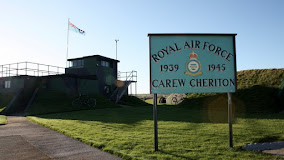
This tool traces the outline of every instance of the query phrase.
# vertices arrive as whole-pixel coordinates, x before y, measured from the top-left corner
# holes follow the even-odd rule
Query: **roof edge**
[[[153,36],[157,35],[162,36],[170,36],[185,35],[202,35],[200,36],[205,35],[203,36],[210,35],[235,35],[235,36],[238,34],[234,33],[148,33],[148,36]]]
[[[67,61],[78,60],[88,58],[94,57],[98,57],[104,59],[111,60],[112,61],[116,61],[117,63],[121,61],[117,60],[103,56],[99,55],[89,55],[91,56],[86,56],[82,57],[74,58],[67,59]]]

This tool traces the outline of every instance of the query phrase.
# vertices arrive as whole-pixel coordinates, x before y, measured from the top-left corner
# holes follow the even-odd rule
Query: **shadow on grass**
[[[37,115],[37,117],[52,119],[80,120],[83,121],[97,121],[107,123],[114,123],[133,124],[138,123],[145,120],[153,120],[153,108],[148,106],[143,107],[121,108],[102,109],[88,110],[72,112],[61,113],[42,115]],[[202,110],[187,108],[180,108],[172,106],[158,106],[158,121],[170,121],[181,122],[204,123],[222,123],[227,124],[227,112],[217,111],[213,113],[206,110]],[[244,115],[240,114],[236,114],[233,120],[239,117],[251,118],[258,119],[284,119],[284,114],[250,114]]]
[[[228,105],[227,94],[197,94],[183,101],[180,105],[174,106],[158,106],[158,121],[177,121],[182,122],[205,123],[228,123],[228,110],[227,112]],[[257,85],[250,88],[239,90],[237,93],[233,94],[233,115],[234,119],[237,117],[244,118],[267,119],[284,119],[284,114],[273,114],[280,109],[276,102],[277,89],[268,87],[260,86]],[[153,120],[153,106],[145,106],[143,107],[117,108],[98,109],[63,113],[59,113],[44,115],[38,115],[38,117],[56,119],[64,119],[90,121],[99,121],[109,123],[118,123],[133,124],[145,120]]]
[[[150,106],[145,106],[143,107],[138,107],[120,108],[100,109],[88,110],[72,112],[59,113],[42,115],[35,115],[38,117],[52,119],[65,119],[71,120],[94,121],[98,121],[106,123],[115,123],[134,124],[141,121],[148,120],[153,120],[153,108]],[[158,121],[177,121],[184,122],[203,123],[210,122],[204,113],[206,111],[192,109],[188,108],[180,108],[172,106],[158,106]]]
[[[280,141],[278,140],[282,138],[279,136],[266,136],[258,139],[252,140],[255,142],[253,143],[258,143],[271,142]]]
[[[178,158],[190,160],[194,160],[188,157],[179,155],[169,152],[168,152],[161,150],[157,151],[164,154],[165,154],[174,156]]]

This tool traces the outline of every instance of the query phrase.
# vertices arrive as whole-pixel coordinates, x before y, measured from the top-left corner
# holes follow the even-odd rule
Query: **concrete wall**
[[[28,76],[19,76],[17,77],[6,77],[0,78],[0,93],[12,93],[12,92],[14,93],[18,91],[19,89],[23,89],[24,88],[24,84],[25,80],[27,77]],[[10,88],[5,88],[5,81],[11,81]]]
[[[13,103],[10,103],[10,104],[3,112],[8,115],[14,113],[22,113],[25,109],[32,95],[39,83],[39,79],[38,77],[28,76],[18,76],[16,77],[2,78],[0,79],[1,83],[3,81],[10,80],[11,82],[11,87],[3,90],[4,89],[0,90],[3,92],[3,91],[7,93],[9,92],[14,93],[12,92],[16,93],[16,96],[12,99]]]
[[[85,66],[65,68],[67,69],[65,70],[67,75],[88,76],[96,76],[96,81],[86,80],[82,80],[82,78],[78,81],[78,85],[84,85],[82,86],[78,86],[78,89],[80,89],[80,92],[89,93],[95,93],[107,96],[110,96],[112,92],[116,89],[117,71],[117,62],[119,61],[114,60],[101,56],[91,56],[87,57],[79,58],[84,60],[84,65]],[[109,67],[103,66],[101,65],[101,61],[105,61],[109,62]],[[85,87],[88,86],[90,87]]]
[[[97,75],[97,66],[101,65],[100,64],[100,59],[99,61],[97,57],[90,57],[86,58],[82,58],[84,61],[84,65],[79,67],[73,67],[67,68],[65,69],[65,73],[69,75],[75,75],[84,76],[93,75]]]
[[[116,87],[115,83],[117,79],[117,74],[116,69],[108,67],[100,66],[97,69],[97,74],[98,82],[99,92],[104,95],[106,96],[110,96],[113,91],[114,91]],[[110,91],[107,91],[108,90]]]
[[[58,92],[69,94],[98,94],[110,97],[116,88],[117,72],[117,64],[119,61],[105,57],[96,55],[95,56],[91,56],[75,59],[73,60],[84,60],[84,65],[76,67],[66,68],[66,74],[62,75],[56,75],[40,77],[27,76],[23,76],[7,77],[0,78],[0,93],[16,93],[17,95],[12,105],[11,104],[8,111],[7,109],[7,113],[23,112],[28,103],[32,96],[36,88],[44,88]],[[10,88],[5,88],[5,81],[11,81]],[[103,66],[108,63],[100,63],[103,61],[108,62],[109,66]]]
[[[100,94],[98,85],[98,81],[96,80],[80,79],[78,81],[78,92],[84,94]]]
[[[45,77],[41,79],[41,84],[42,88],[46,88],[51,90],[68,94],[80,94],[78,93],[87,94],[100,94],[99,90],[98,81],[98,80],[93,79],[89,79],[77,77],[65,76],[54,76],[52,77]]]
[[[61,76],[63,77],[58,76],[54,76],[52,77],[44,77],[41,79],[41,83],[43,87],[54,91],[70,94],[77,94],[77,82],[76,78],[68,77]]]

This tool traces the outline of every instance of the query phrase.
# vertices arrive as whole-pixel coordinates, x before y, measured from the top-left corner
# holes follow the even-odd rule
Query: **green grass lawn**
[[[7,107],[1,107],[0,110],[0,114],[5,108]]]
[[[145,103],[132,97],[122,100],[121,104],[127,105],[136,107],[124,108],[116,108],[117,106],[102,98],[98,98],[98,109],[88,110],[32,116],[27,118],[32,121],[65,134],[73,138],[119,156],[125,159],[237,159],[282,159],[279,157],[265,154],[258,152],[242,150],[241,147],[249,143],[277,141],[284,141],[284,114],[276,113],[284,109],[283,95],[277,99],[277,95],[279,92],[279,87],[283,79],[284,69],[270,69],[266,70],[251,70],[238,72],[238,91],[233,94],[233,136],[234,148],[229,148],[228,140],[227,107],[227,94],[199,94],[195,93],[191,94],[179,105],[158,106],[158,119],[159,147],[160,151],[154,153],[153,118],[153,106],[148,106],[140,107]],[[46,91],[39,95],[29,111],[30,115],[65,111],[70,110],[70,102],[75,98],[62,95],[48,94]],[[153,103],[153,100],[149,99],[147,103]]]
[[[284,132],[283,128],[284,120],[284,114],[269,114],[265,115],[259,114],[251,114],[235,116],[233,125],[234,145],[233,149],[228,148],[228,124],[224,120],[228,116],[221,110],[211,113],[207,110],[172,106],[158,106],[159,151],[154,153],[153,122],[153,108],[148,106],[144,107],[117,108],[89,110],[36,116],[30,116],[28,119],[57,131],[61,132],[73,138],[119,156],[125,159],[226,159],[281,159],[278,157],[264,154],[259,152],[247,151],[240,149],[243,145],[255,142],[259,142],[279,140],[284,140]]]
[[[7,120],[5,115],[0,115],[0,125],[4,125],[7,124]]]

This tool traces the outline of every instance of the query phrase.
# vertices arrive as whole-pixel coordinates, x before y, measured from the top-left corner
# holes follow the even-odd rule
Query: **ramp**
[[[110,98],[110,100],[116,103],[120,102],[119,101],[125,93],[128,88],[128,86],[133,82],[131,81],[125,81],[125,85],[121,87],[117,87],[115,91],[113,93]]]

